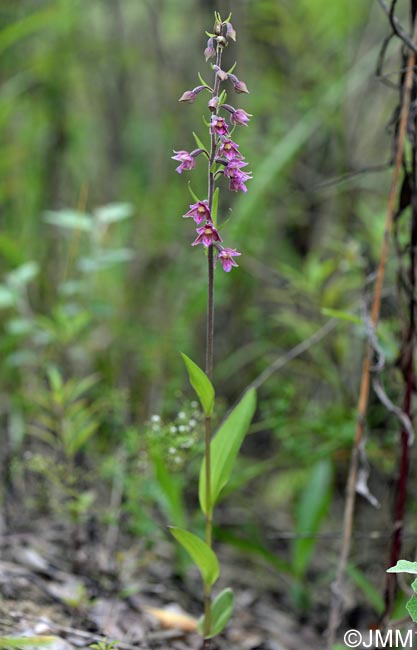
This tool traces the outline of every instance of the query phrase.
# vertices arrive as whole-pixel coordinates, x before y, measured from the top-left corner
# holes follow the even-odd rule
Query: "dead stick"
[[[363,437],[364,425],[369,398],[370,384],[370,371],[372,356],[372,346],[368,343],[363,364],[358,405],[357,426],[352,451],[347,483],[343,525],[343,535],[336,577],[332,590],[332,594],[327,635],[327,644],[328,650],[333,650],[337,629],[339,624],[343,598],[342,593],[347,562],[350,551],[359,457],[359,450]],[[380,313],[382,289],[388,255],[389,244],[395,210],[395,204],[398,188],[398,184],[403,157],[410,105],[415,59],[415,53],[412,49],[409,54],[405,79],[393,176],[389,194],[385,226],[381,253],[373,296],[371,315],[372,327],[376,329]],[[414,25],[413,42],[417,42],[417,20]]]

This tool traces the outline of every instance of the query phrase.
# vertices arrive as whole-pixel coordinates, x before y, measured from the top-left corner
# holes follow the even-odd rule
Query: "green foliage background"
[[[247,539],[236,544],[286,569],[264,545],[262,530],[289,528],[306,533],[300,513],[308,511],[313,532],[325,521],[340,521],[340,500],[353,430],[364,333],[360,318],[365,283],[377,260],[390,174],[386,169],[355,174],[391,159],[391,135],[385,129],[398,97],[374,78],[379,47],[388,27],[375,2],[344,0],[245,0],[215,3],[199,0],[3,0],[0,9],[0,210],[1,333],[0,406],[4,502],[12,488],[27,495],[26,450],[31,454],[31,472],[61,485],[74,517],[90,508],[91,499],[78,500],[76,479],[63,486],[52,470],[56,459],[76,472],[88,467],[90,479],[83,478],[84,497],[93,484],[119,485],[132,530],[143,535],[154,529],[152,510],[156,506],[172,524],[184,525],[184,484],[195,487],[198,422],[181,432],[181,419],[197,420],[179,351],[203,364],[205,293],[205,262],[200,250],[191,249],[190,224],[181,218],[190,201],[185,180],[191,179],[197,194],[205,192],[205,167],[177,176],[171,150],[193,148],[192,129],[204,138],[204,99],[191,106],[177,103],[182,92],[197,85],[197,72],[210,79],[211,71],[204,61],[205,31],[211,27],[213,10],[232,13],[239,40],[226,53],[227,64],[238,60],[237,74],[246,82],[252,94],[234,102],[254,115],[248,128],[240,128],[239,141],[255,175],[245,197],[223,192],[219,209],[232,212],[226,240],[243,253],[238,271],[216,274],[215,386],[226,408],[278,357],[311,336],[336,313],[335,325],[323,339],[274,374],[260,387],[260,405],[235,487],[251,479],[243,507]],[[381,474],[392,471],[397,423],[373,403],[370,416],[380,438],[369,442],[369,455]],[[399,311],[392,296],[394,269],[389,267],[387,307],[380,337],[389,362],[396,358]],[[296,578],[303,579],[313,550],[312,544],[295,544]],[[96,209],[117,202],[115,220],[99,222]],[[394,368],[390,379],[394,398],[401,393],[401,382]],[[322,499],[310,508],[307,494],[317,486]],[[87,380],[85,396],[71,392],[78,381]],[[66,209],[71,228],[55,225]],[[387,69],[398,69],[397,53],[390,53]],[[173,455],[180,471],[165,461]],[[79,441],[68,447],[73,434]]]

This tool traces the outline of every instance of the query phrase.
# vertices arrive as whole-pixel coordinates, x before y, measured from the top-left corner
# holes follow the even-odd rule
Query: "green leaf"
[[[214,225],[217,226],[217,215],[218,211],[219,193],[219,187],[217,187],[214,192],[213,199],[211,214]]]
[[[233,592],[230,588],[226,588],[216,597],[211,606],[211,625],[209,634],[204,637],[207,638],[212,638],[220,634],[227,624],[230,619],[233,612],[234,604],[234,596]],[[198,631],[203,637],[204,633],[204,615],[198,620]]]
[[[236,61],[232,66],[227,72],[227,74],[231,74],[235,70],[237,63]]]
[[[352,314],[344,311],[327,308],[322,308],[321,311],[322,314],[330,317],[339,319],[354,323],[358,325],[362,325],[363,321],[359,317]]]
[[[392,573],[404,573],[417,574],[417,562],[412,562],[405,560],[399,560],[395,566],[388,569],[387,572]]]
[[[220,107],[226,102],[227,98],[227,93],[225,89],[223,89],[219,97],[219,107]]]
[[[384,610],[384,601],[380,593],[372,583],[368,580],[363,571],[362,571],[352,564],[348,564],[346,571],[347,574],[366,597],[369,602],[373,605],[378,614],[382,614]]]
[[[190,382],[195,392],[199,399],[206,417],[210,417],[213,413],[215,398],[215,392],[213,387],[205,372],[186,355],[181,353],[183,359],[188,373]]]
[[[161,490],[161,504],[170,520],[176,522],[182,527],[186,525],[186,510],[183,497],[183,476],[178,473],[173,474],[168,471],[166,463],[157,449],[151,451],[151,458],[153,463],[156,479]]]
[[[219,575],[219,565],[217,557],[211,548],[201,539],[195,535],[183,529],[176,527],[169,527],[172,534],[188,553],[200,571],[204,584],[208,587],[212,586],[216,581]]]
[[[414,622],[417,622],[417,597],[413,595],[407,603],[406,608]]]
[[[211,90],[211,88],[209,84],[204,80],[199,71],[198,73],[198,77],[202,85],[203,85]]]
[[[293,564],[295,573],[299,578],[304,575],[317,541],[315,536],[319,529],[320,524],[328,509],[331,500],[332,478],[332,467],[330,462],[326,459],[318,462],[312,469],[306,485],[300,499],[296,512],[296,533],[300,536],[295,539],[293,546]]]
[[[192,182],[188,181],[188,188],[191,196],[194,200],[195,202],[199,202],[200,200],[197,196],[193,191],[191,187],[191,183]]]
[[[211,512],[222,490],[228,481],[236,458],[256,409],[256,391],[252,389],[247,392],[225,420],[211,442],[211,479],[210,512]],[[199,498],[202,511],[207,515],[205,464],[204,459],[200,470],[199,491]]]
[[[100,223],[109,224],[117,222],[123,220],[132,216],[133,212],[133,206],[128,203],[110,203],[95,210],[94,215]]]
[[[49,211],[44,213],[44,221],[52,225],[58,226],[60,227],[88,232],[92,230],[93,222],[90,215],[71,210],[62,210],[58,211]]]
[[[10,272],[7,277],[7,284],[11,287],[18,289],[24,287],[36,277],[39,271],[39,265],[35,262],[27,262]]]
[[[3,285],[0,285],[0,308],[7,308],[13,306],[17,303],[17,295],[9,288]]]
[[[207,151],[205,146],[199,138],[195,132],[193,132],[193,136],[197,145],[197,147],[203,150],[203,151]]]

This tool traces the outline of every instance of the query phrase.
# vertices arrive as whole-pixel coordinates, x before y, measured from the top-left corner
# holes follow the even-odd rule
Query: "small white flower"
[[[161,419],[159,415],[152,415],[151,418],[151,422],[154,423],[158,423],[162,420]]]
[[[169,427],[171,428],[169,429],[170,433],[174,434],[177,433],[177,429],[178,430],[176,426],[173,425]]]
[[[181,411],[178,414],[178,419],[185,419],[186,417],[186,416],[185,412]]]
[[[185,425],[179,425],[178,430],[181,434],[182,433],[189,431],[189,427]]]
[[[198,402],[196,401],[191,401],[191,407],[195,409],[198,408]]]
[[[189,420],[189,426],[192,428],[196,426],[197,422],[194,418],[193,418]]]
[[[171,454],[176,454],[177,451],[176,448],[172,447],[170,447],[168,451],[170,455]]]

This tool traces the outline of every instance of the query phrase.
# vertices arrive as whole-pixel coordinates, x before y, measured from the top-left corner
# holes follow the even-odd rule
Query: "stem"
[[[340,616],[343,602],[343,586],[347,562],[350,551],[359,460],[359,450],[362,442],[370,389],[370,372],[373,353],[372,346],[368,343],[366,351],[362,370],[358,411],[357,426],[352,451],[347,484],[343,526],[343,535],[337,570],[336,579],[332,587],[332,596],[327,633],[327,650],[332,650],[340,620]],[[389,243],[395,209],[395,202],[397,195],[399,177],[402,163],[410,105],[415,59],[415,52],[413,48],[409,54],[407,64],[407,71],[404,82],[402,102],[393,176],[390,189],[382,247],[373,297],[371,315],[372,328],[376,328],[379,318],[383,282],[388,255]],[[417,42],[417,20],[414,24],[413,37],[413,43]]]
[[[207,306],[206,337],[206,373],[211,382],[213,373],[214,331],[214,257],[213,244],[208,249],[208,283]],[[211,491],[211,439],[212,427],[211,417],[205,417],[205,470],[206,492],[206,523],[205,536],[207,545],[212,549],[212,514]],[[215,158],[217,144],[215,134],[211,134],[211,142],[208,169],[208,206],[211,213],[215,188],[215,179],[212,169]],[[211,586],[206,586],[205,590],[204,607],[204,636],[208,637],[211,627]],[[219,95],[220,80],[216,73],[213,94],[213,98]],[[216,65],[221,67],[222,47],[218,45],[217,50]],[[211,644],[210,639],[204,638],[203,650],[210,650]]]
[[[414,345],[416,325],[415,318],[416,298],[415,300],[416,280],[417,215],[417,153],[416,142],[414,138],[412,150],[412,188],[409,259],[408,282],[407,290],[409,295],[408,306],[408,325],[401,352],[404,363],[403,370],[405,385],[404,405],[403,410],[411,421],[413,416],[412,411],[412,398],[415,384],[414,361]],[[398,463],[398,474],[396,496],[394,510],[394,520],[389,559],[389,567],[394,566],[400,558],[402,545],[404,515],[406,502],[409,461],[409,448],[410,444],[409,433],[402,427],[400,434],[400,441],[401,451]],[[384,599],[385,607],[382,617],[383,626],[387,624],[392,613],[397,587],[397,576],[393,574],[386,574]],[[416,9],[414,1],[412,7],[412,17],[415,17]]]

